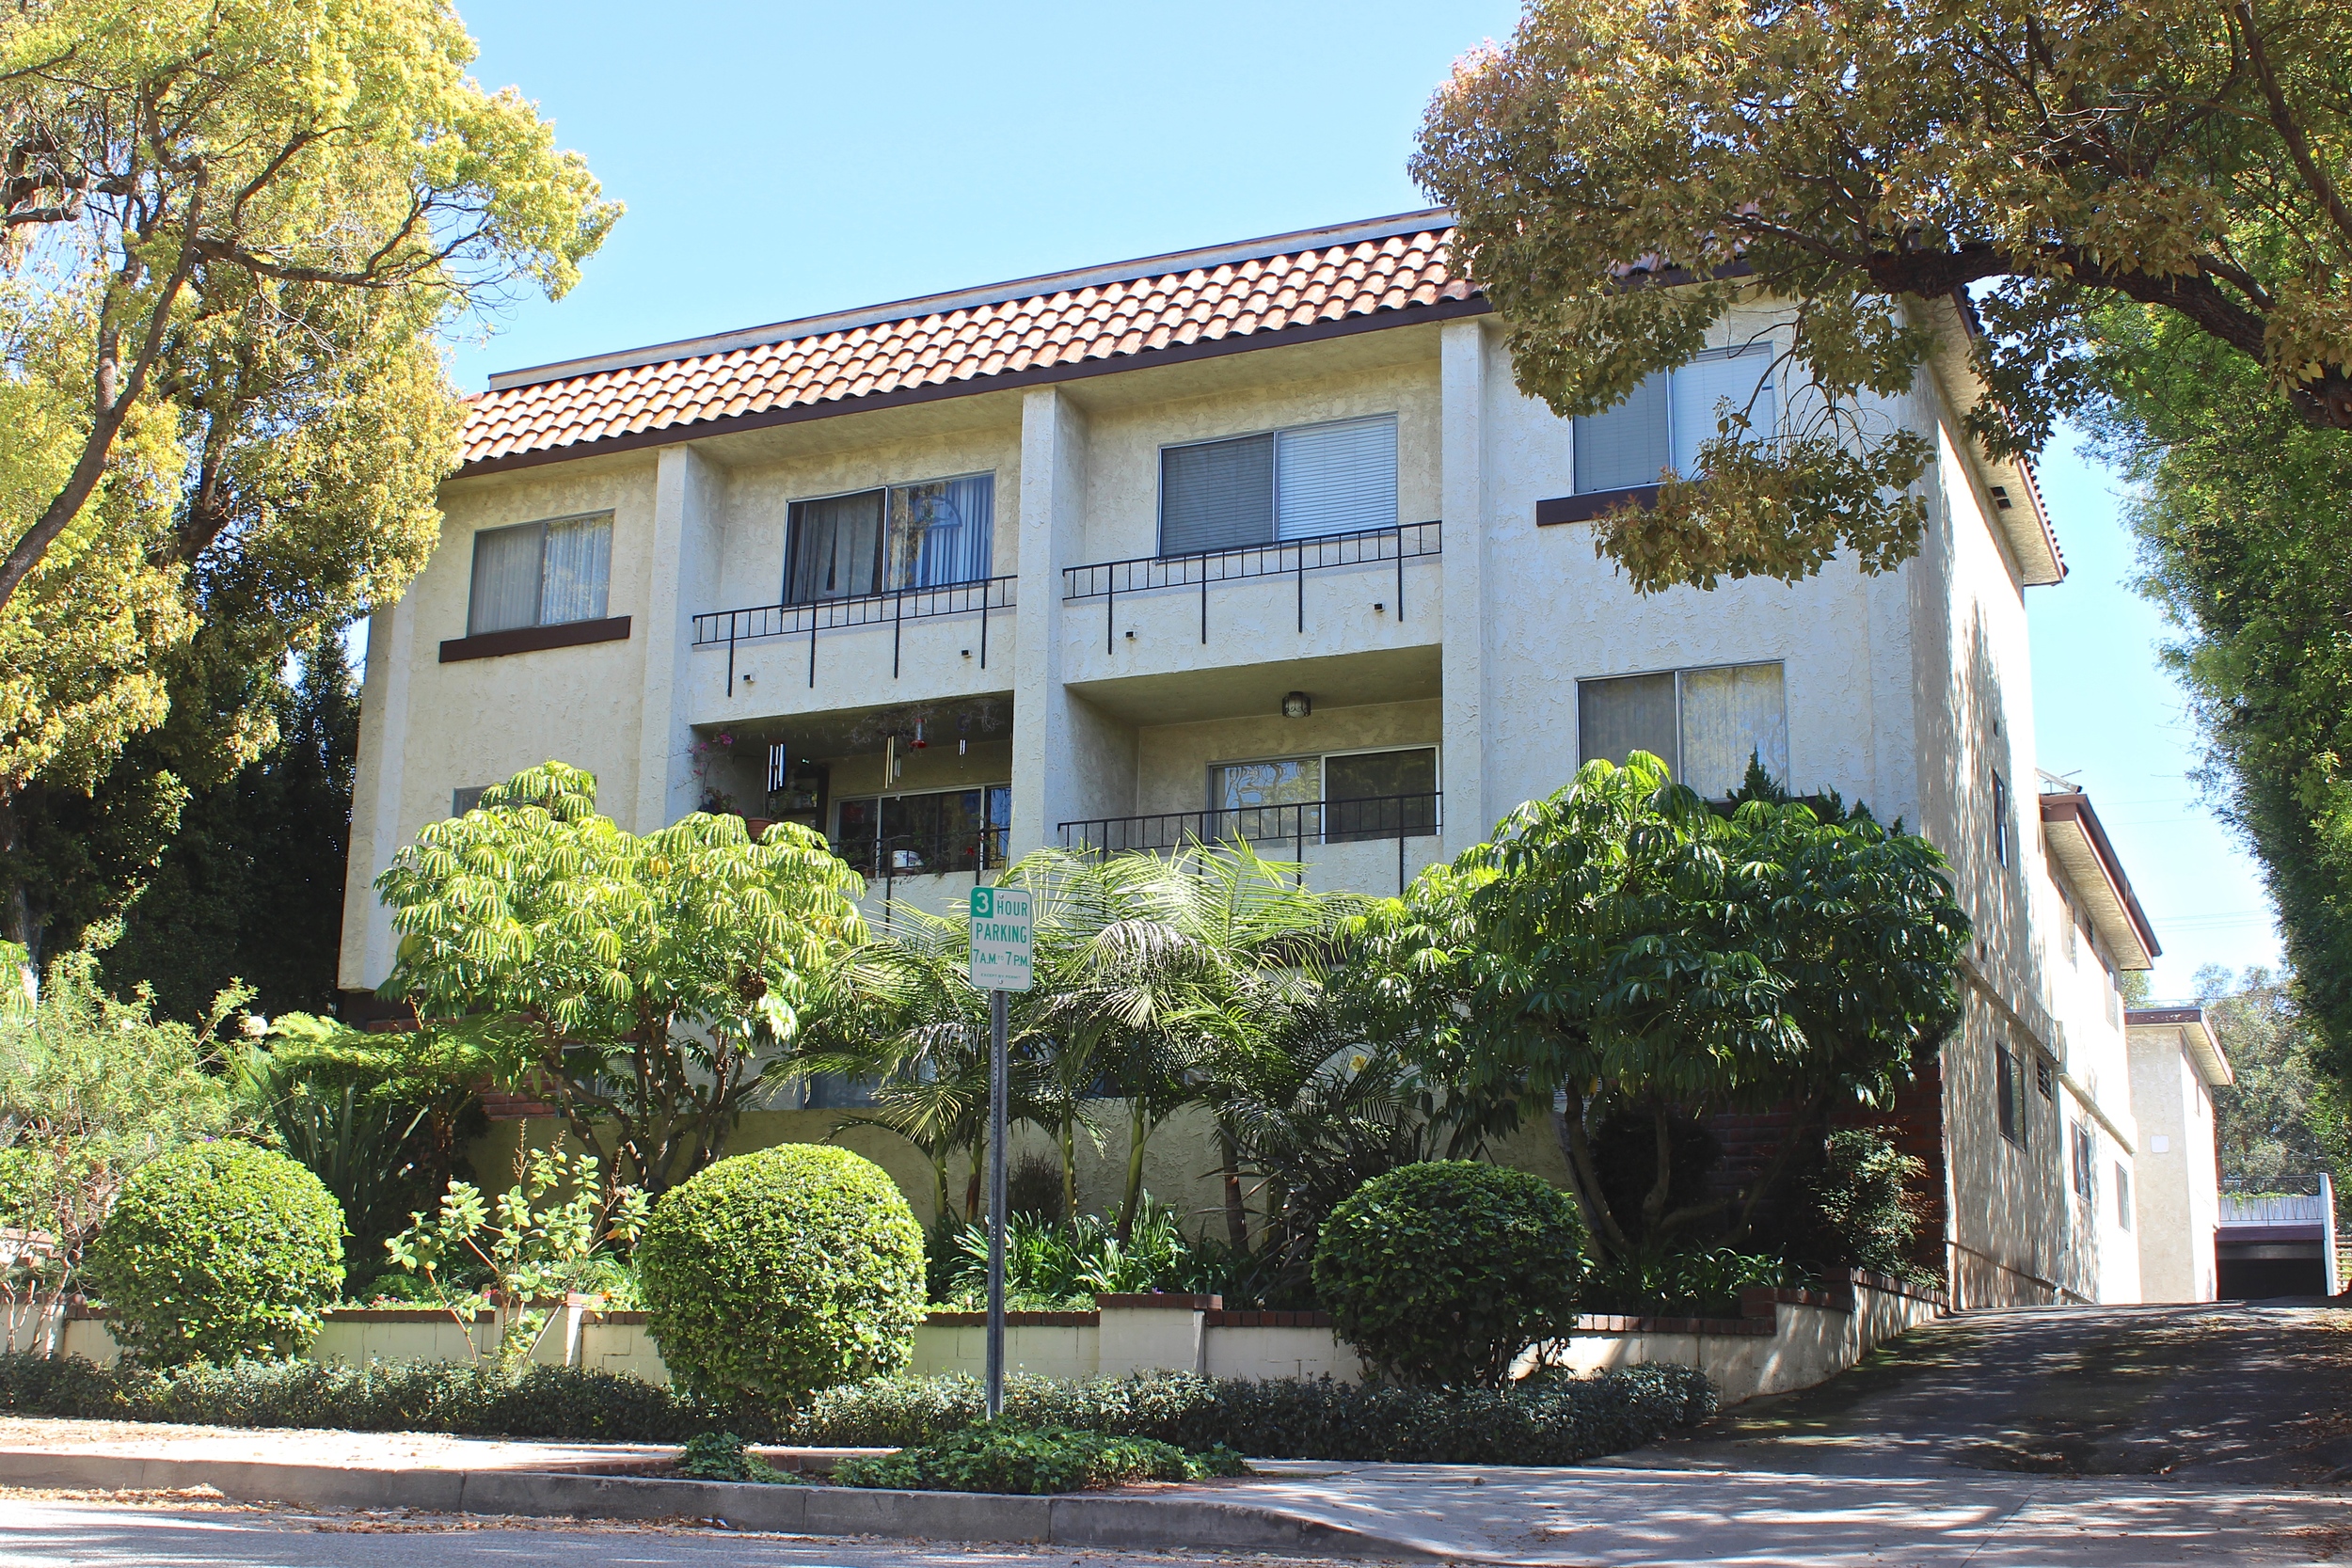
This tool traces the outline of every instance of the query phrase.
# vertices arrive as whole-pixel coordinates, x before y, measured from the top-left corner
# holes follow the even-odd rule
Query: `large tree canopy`
[[[1794,581],[1844,547],[1878,570],[1915,553],[1924,515],[1900,490],[1923,469],[1925,443],[1868,420],[1867,396],[1906,390],[1932,350],[1921,303],[1971,287],[1989,329],[1975,356],[1993,394],[1967,415],[1972,433],[1994,452],[2029,452],[2086,393],[2081,353],[2092,311],[2126,300],[2156,309],[2246,365],[2308,425],[2352,430],[2352,10],[2318,0],[2238,5],[2176,0],[2130,7],[2014,0],[1782,4],[1774,0],[1533,0],[1510,44],[1467,55],[1430,108],[1413,173],[1458,214],[1462,260],[1507,320],[1519,385],[1567,416],[1613,404],[1645,374],[1689,361],[1737,297],[1760,294],[1788,308],[1795,351],[1817,388],[1815,415],[1768,441],[1744,441],[1739,420],[1702,451],[1703,483],[1666,486],[1655,507],[1604,518],[1598,539],[1643,591],[1759,573]]]
[[[461,409],[442,366],[437,335],[526,287],[561,295],[616,216],[578,155],[557,150],[549,125],[513,90],[487,94],[465,74],[473,44],[444,0],[39,0],[0,19],[0,848],[23,842],[13,805],[28,782],[87,790],[134,736],[154,729],[182,696],[260,688],[246,676],[406,584],[438,535],[433,490],[453,463]],[[202,714],[203,771],[229,772],[269,742],[267,710],[250,704]]]
[[[1777,1162],[1749,1191],[1732,1230],[1742,1230],[1821,1114],[1842,1103],[1881,1103],[1958,1019],[1957,961],[1970,933],[1931,845],[1843,809],[1753,800],[1724,818],[1645,752],[1622,767],[1587,763],[1569,788],[1518,808],[1491,840],[1428,872],[1362,922],[1362,954],[1350,974],[1359,1006],[1445,1079],[1557,1101],[1559,1141],[1594,1244],[1604,1258],[1630,1255],[1640,1235],[1660,1239],[1721,1222],[1723,1203],[1672,1211],[1671,1113],[1793,1106]],[[1590,1143],[1594,1121],[1611,1109],[1634,1111],[1658,1128],[1655,1180],[1636,1216],[1613,1208]]]

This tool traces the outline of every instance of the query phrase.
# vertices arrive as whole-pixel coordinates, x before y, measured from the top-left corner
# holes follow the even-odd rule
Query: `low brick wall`
[[[1810,1386],[1851,1366],[1877,1345],[1947,1310],[1943,1293],[1859,1272],[1824,1280],[1820,1290],[1751,1290],[1735,1320],[1585,1316],[1573,1336],[1529,1353],[1522,1369],[1541,1361],[1585,1371],[1664,1362],[1698,1367],[1718,1386],[1724,1404]],[[1007,1314],[1007,1367],[1011,1373],[1067,1378],[1171,1369],[1236,1379],[1321,1375],[1352,1382],[1363,1376],[1360,1360],[1322,1313],[1226,1310],[1216,1296],[1100,1296],[1093,1311],[1016,1312]],[[464,1326],[444,1311],[343,1307],[331,1311],[309,1355],[324,1363],[461,1361],[495,1350],[495,1325],[488,1312]],[[555,1310],[533,1356],[541,1362],[582,1366],[665,1384],[669,1378],[642,1312],[605,1310],[577,1300]],[[985,1313],[934,1310],[915,1333],[914,1372],[981,1374],[985,1365]],[[100,1316],[79,1308],[69,1311],[65,1351],[103,1364],[116,1358],[116,1347]]]

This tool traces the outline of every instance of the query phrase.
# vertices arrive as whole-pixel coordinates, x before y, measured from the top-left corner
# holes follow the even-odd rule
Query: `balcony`
[[[750,649],[805,642],[805,689],[814,692],[819,683],[819,641],[837,633],[858,634],[877,641],[870,658],[861,651],[847,669],[861,694],[869,693],[880,664],[879,638],[887,631],[891,679],[899,679],[909,664],[911,637],[932,632],[952,618],[973,621],[967,647],[959,641],[957,665],[977,653],[977,669],[989,668],[993,623],[996,631],[998,662],[1005,663],[1007,617],[996,613],[1015,608],[1015,577],[1008,576],[933,587],[907,587],[871,594],[700,613],[693,617],[693,648],[725,652],[724,696],[731,701],[737,693],[739,659]],[[936,662],[946,642],[930,634],[920,651],[928,661]]]
[[[1265,857],[1296,863],[1302,886],[1307,869],[1317,869],[1319,881],[1354,891],[1369,891],[1375,870],[1385,870],[1386,847],[1392,842],[1396,889],[1401,892],[1410,878],[1408,844],[1424,838],[1433,852],[1442,825],[1440,791],[1396,796],[1295,802],[1060,822],[1061,846],[1103,853],[1168,852],[1194,847],[1242,841]],[[1361,847],[1379,845],[1377,861]],[[1437,857],[1427,852],[1419,858],[1424,865]]]

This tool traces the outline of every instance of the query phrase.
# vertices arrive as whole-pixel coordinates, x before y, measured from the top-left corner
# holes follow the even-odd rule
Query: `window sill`
[[[1660,487],[1653,484],[1588,493],[1568,497],[1541,499],[1536,503],[1536,521],[1539,527],[1587,521],[1628,502],[1638,508],[1646,508],[1655,503]]]
[[[630,634],[630,617],[624,616],[519,628],[444,641],[439,644],[439,663],[449,663],[540,650],[627,640]]]

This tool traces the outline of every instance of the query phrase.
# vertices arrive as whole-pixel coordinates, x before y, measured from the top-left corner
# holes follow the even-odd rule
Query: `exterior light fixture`
[[[1303,719],[1311,713],[1311,701],[1306,693],[1295,690],[1285,694],[1281,700],[1280,712],[1287,719]]]

